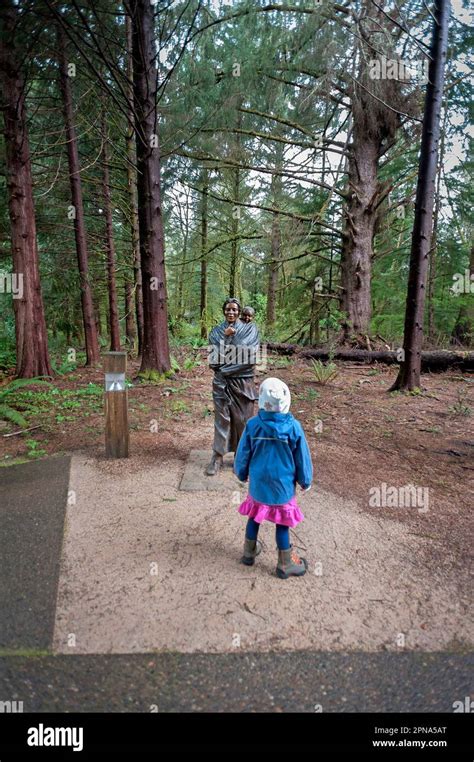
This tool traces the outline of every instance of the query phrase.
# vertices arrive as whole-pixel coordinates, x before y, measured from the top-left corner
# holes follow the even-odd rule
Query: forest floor
[[[82,368],[54,381],[56,404],[49,389],[40,392],[28,424],[41,426],[28,433],[1,439],[1,465],[52,455],[72,455],[70,488],[77,490],[80,509],[68,507],[55,632],[55,651],[67,652],[67,633],[80,632],[77,653],[92,653],[163,650],[223,652],[235,649],[234,637],[242,635],[242,647],[257,650],[312,648],[321,649],[402,650],[405,644],[396,640],[405,632],[407,649],[465,651],[473,641],[467,616],[472,520],[472,380],[455,372],[424,376],[419,394],[387,393],[397,369],[384,366],[363,367],[340,363],[337,377],[325,386],[316,382],[307,361],[272,356],[257,382],[272,374],[287,382],[292,392],[292,412],[303,424],[313,456],[316,477],[312,492],[300,499],[306,519],[293,535],[293,543],[308,556],[311,575],[285,584],[272,576],[276,559],[273,538],[264,527],[265,552],[251,571],[235,564],[241,551],[244,523],[236,511],[234,492],[240,485],[227,482],[224,492],[180,492],[179,486],[191,450],[210,450],[213,426],[211,386],[212,375],[205,362],[205,352],[192,352],[196,365],[159,384],[135,384],[129,391],[131,458],[127,461],[106,461],[103,454],[102,371]],[[423,490],[423,503],[406,507],[371,507],[369,491],[382,485],[399,488],[410,484]],[[279,602],[284,584],[291,586],[291,600],[270,612],[264,601]],[[167,627],[156,633],[156,611],[160,611]],[[134,378],[139,366],[130,360],[128,378]],[[184,366],[184,352],[174,352],[179,363]],[[156,583],[148,567],[156,563]],[[17,429],[9,423],[0,434]],[[145,623],[137,631],[137,616]],[[232,478],[229,461],[225,478]],[[155,534],[159,544],[147,542]]]

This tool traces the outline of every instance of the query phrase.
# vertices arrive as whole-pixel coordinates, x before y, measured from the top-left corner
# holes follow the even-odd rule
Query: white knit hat
[[[278,378],[266,378],[260,386],[259,395],[259,409],[270,412],[288,413],[291,405],[291,395],[288,386]]]

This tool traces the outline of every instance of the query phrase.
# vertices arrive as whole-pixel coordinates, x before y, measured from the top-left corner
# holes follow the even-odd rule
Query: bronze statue
[[[225,320],[211,331],[209,336],[210,352],[209,363],[214,372],[213,389],[214,413],[214,438],[212,458],[206,470],[207,475],[215,475],[223,463],[223,457],[226,452],[236,452],[239,441],[247,421],[254,413],[254,402],[258,397],[254,382],[254,373],[259,347],[259,335],[257,327],[253,322],[245,323],[239,320],[241,306],[237,299],[229,298],[224,302],[223,309]]]

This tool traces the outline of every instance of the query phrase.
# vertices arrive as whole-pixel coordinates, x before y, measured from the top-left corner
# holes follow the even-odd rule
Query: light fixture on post
[[[127,356],[126,352],[107,352],[104,358],[105,382],[105,444],[106,458],[124,458],[129,456],[128,394],[125,377]]]

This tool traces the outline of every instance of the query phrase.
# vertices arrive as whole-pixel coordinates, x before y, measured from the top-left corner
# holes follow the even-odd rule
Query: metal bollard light
[[[126,458],[129,454],[128,396],[125,380],[127,352],[109,352],[104,355],[105,387],[104,403],[105,407],[105,453],[107,458]]]

